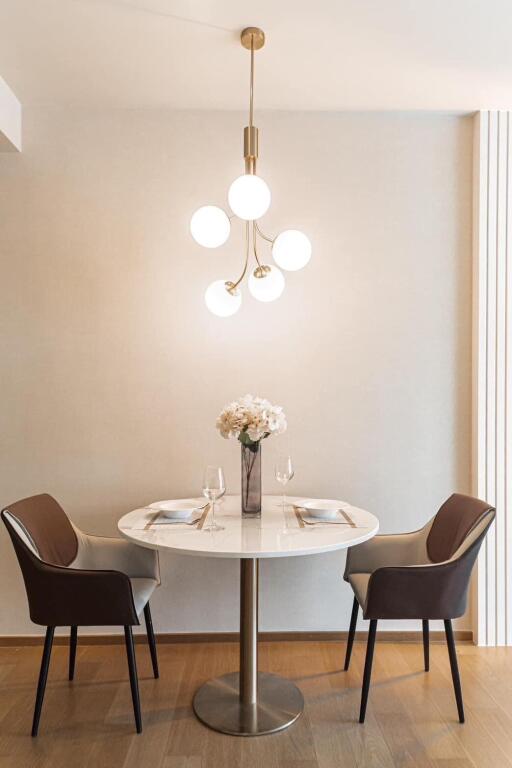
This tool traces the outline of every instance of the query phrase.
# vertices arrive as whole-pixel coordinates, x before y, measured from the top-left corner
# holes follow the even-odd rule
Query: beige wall
[[[0,405],[0,505],[45,489],[57,497],[77,523],[88,531],[115,534],[119,515],[150,500],[198,493],[204,464],[222,462],[232,493],[239,489],[238,444],[221,440],[213,426],[222,404],[249,390],[285,406],[290,432],[264,444],[264,489],[273,491],[272,456],[289,449],[296,463],[295,493],[345,498],[378,514],[383,532],[418,528],[452,490],[470,490],[471,120],[433,115],[261,113],[261,172],[273,191],[273,205],[263,224],[269,232],[296,226],[311,234],[315,256],[305,271],[288,275],[285,295],[273,305],[260,305],[245,293],[241,313],[232,319],[216,319],[204,308],[203,290],[215,278],[235,276],[242,259],[241,228],[236,227],[229,245],[215,252],[197,247],[188,234],[189,215],[199,204],[224,201],[229,182],[241,172],[241,115],[234,113],[26,110],[23,154],[0,156],[0,298],[2,379]],[[334,554],[263,563],[261,629],[346,629],[352,597],[340,578],[345,557]],[[225,630],[237,628],[237,563],[167,556],[163,558],[164,585],[154,600],[154,622],[159,631]],[[21,579],[6,534],[0,533],[0,634],[38,631],[29,623]]]

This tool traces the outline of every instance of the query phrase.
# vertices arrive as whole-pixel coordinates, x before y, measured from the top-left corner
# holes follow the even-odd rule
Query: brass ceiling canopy
[[[259,50],[265,45],[265,33],[259,27],[248,27],[241,31],[240,39],[243,47],[249,50]]]

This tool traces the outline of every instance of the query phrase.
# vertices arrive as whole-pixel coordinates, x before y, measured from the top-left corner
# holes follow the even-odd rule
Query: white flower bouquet
[[[254,448],[261,440],[273,435],[283,433],[287,427],[286,418],[282,407],[273,405],[268,400],[248,394],[238,400],[231,403],[223,409],[217,420],[216,426],[224,439],[236,438],[245,446]]]

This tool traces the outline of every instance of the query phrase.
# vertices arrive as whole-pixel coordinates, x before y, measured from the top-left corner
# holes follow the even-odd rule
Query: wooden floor
[[[0,648],[0,768],[211,768],[257,768],[317,768],[417,766],[428,768],[512,768],[512,649],[479,649],[466,643],[458,646],[467,722],[458,724],[445,645],[431,645],[431,672],[422,672],[422,648],[417,644],[377,643],[373,681],[365,726],[357,723],[364,645],[356,642],[350,673],[341,671],[345,647],[335,642],[270,642],[260,644],[260,668],[291,677],[303,691],[306,703],[305,712],[296,724],[280,734],[255,738],[227,737],[204,728],[190,711],[193,692],[204,680],[236,668],[238,647],[233,643],[160,645],[159,652],[161,679],[153,680],[146,646],[137,645],[144,727],[142,735],[135,735],[125,655],[123,646],[79,646],[75,682],[67,682],[67,648],[55,646],[38,739],[29,736],[40,653],[40,647]]]

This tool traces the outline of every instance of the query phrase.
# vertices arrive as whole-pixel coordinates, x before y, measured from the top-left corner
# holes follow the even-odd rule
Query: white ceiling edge
[[[22,143],[22,107],[20,102],[4,80],[0,76],[0,151],[21,151]]]
[[[484,111],[512,111],[512,98],[509,106],[498,107],[491,106],[460,108],[448,108],[380,107],[312,108],[287,107],[283,108],[263,107],[254,110],[254,124],[258,127],[259,116],[284,115],[340,115],[380,115],[385,116],[408,115],[412,117],[430,116],[451,117],[473,117]],[[47,101],[36,101],[21,105],[24,111],[52,111],[72,114],[117,113],[161,113],[178,114],[183,113],[214,114],[231,114],[241,116],[246,116],[245,123],[249,120],[248,110],[241,107],[226,108],[203,106],[177,106],[164,104],[147,106],[117,105],[108,104],[62,103]]]

